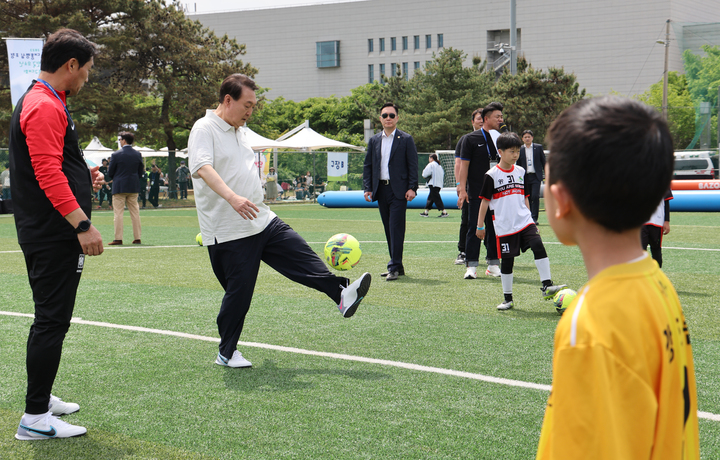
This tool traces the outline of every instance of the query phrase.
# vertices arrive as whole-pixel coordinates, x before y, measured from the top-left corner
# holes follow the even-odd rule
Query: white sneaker
[[[511,309],[514,305],[513,301],[507,302],[509,301],[504,301],[496,307],[497,309],[502,311]]]
[[[22,418],[14,438],[20,440],[37,440],[57,438],[65,438],[79,436],[86,434],[88,430],[84,427],[71,425],[48,413],[45,417],[33,424],[28,426],[24,424]]]
[[[500,267],[497,265],[488,265],[485,275],[496,277],[500,277],[501,275]]]
[[[371,282],[371,274],[366,272],[358,279],[342,290],[340,304],[338,304],[338,308],[344,318],[348,318],[352,316],[369,290]]]
[[[232,357],[229,360],[223,356],[219,352],[216,359],[215,364],[228,367],[235,368],[248,368],[252,367],[252,363],[245,359],[239,351],[235,350]]]
[[[58,416],[70,414],[79,411],[80,407],[77,403],[68,403],[63,401],[59,398],[51,394],[50,396],[49,409],[53,416]]]
[[[476,279],[477,277],[477,267],[467,267],[466,274],[465,272],[464,279]]]

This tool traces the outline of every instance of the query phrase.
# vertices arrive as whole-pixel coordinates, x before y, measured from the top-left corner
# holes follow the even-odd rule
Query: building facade
[[[503,66],[509,41],[510,6],[505,0],[449,0],[441,2],[410,0],[367,0],[354,2],[189,15],[219,35],[227,34],[248,47],[243,60],[259,69],[255,79],[259,85],[270,89],[266,96],[271,99],[279,96],[298,101],[312,97],[345,96],[353,88],[398,72],[408,79],[442,48],[460,49],[466,53],[468,67],[476,56],[488,61],[488,66]],[[630,2],[587,0],[518,0],[516,12],[517,49],[537,70],[558,67],[575,74],[580,85],[591,95],[614,93],[631,96],[645,92],[650,85],[662,80],[664,65],[664,45],[656,42],[665,39],[666,21],[671,19],[669,70],[683,72],[682,53],[685,48],[697,49],[703,40],[688,40],[691,30],[694,38],[702,27],[694,23],[720,22],[720,10],[716,0],[634,0]]]

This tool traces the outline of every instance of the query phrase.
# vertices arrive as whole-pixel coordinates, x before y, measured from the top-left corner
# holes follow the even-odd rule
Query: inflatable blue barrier
[[[672,212],[720,212],[720,191],[693,191],[677,190],[672,192],[674,197],[670,202],[670,208]],[[377,202],[365,202],[363,191],[327,191],[318,196],[317,201],[323,206],[330,208],[377,208]],[[446,209],[457,209],[457,194],[454,188],[441,189],[441,197]],[[419,189],[416,198],[407,204],[409,209],[424,209],[429,192],[427,189]]]
[[[330,208],[377,208],[377,201],[373,202],[366,202],[364,196],[364,191],[327,191],[318,196],[317,202],[323,206]],[[457,209],[457,194],[454,188],[441,189],[440,195],[446,209]],[[418,189],[416,198],[408,203],[408,208],[415,209],[424,209],[429,193],[429,189]]]

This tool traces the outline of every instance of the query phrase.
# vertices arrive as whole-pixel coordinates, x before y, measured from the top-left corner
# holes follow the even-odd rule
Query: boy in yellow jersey
[[[547,406],[536,459],[672,459],[697,460],[699,455],[696,385],[689,333],[676,291],[656,263],[638,244],[641,229],[668,190],[673,168],[672,140],[666,124],[656,111],[638,102],[618,97],[605,97],[581,101],[567,109],[553,122],[548,133],[550,152],[546,169],[545,207],[549,222],[562,244],[579,246],[589,279],[560,320],[555,335],[553,365],[553,387]]]

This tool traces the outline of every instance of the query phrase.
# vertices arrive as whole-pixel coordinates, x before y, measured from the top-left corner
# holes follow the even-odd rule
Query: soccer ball
[[[558,313],[563,314],[567,307],[569,306],[576,296],[576,291],[568,288],[561,290],[557,292],[553,298],[553,302]]]
[[[341,233],[333,236],[328,240],[324,248],[324,253],[327,263],[333,268],[339,270],[348,270],[356,266],[361,258],[362,252],[358,240],[351,235],[345,233]]]
[[[202,238],[202,234],[200,233],[199,232],[196,236],[195,240],[197,244],[201,246],[203,245]]]

